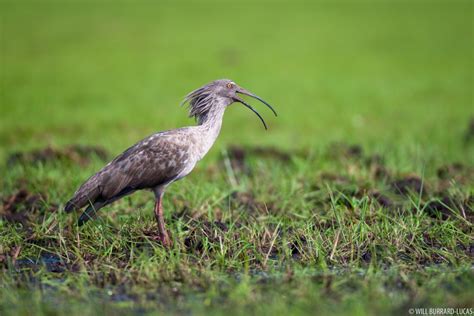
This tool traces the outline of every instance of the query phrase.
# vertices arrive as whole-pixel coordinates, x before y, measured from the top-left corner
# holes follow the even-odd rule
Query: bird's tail
[[[93,202],[99,197],[100,193],[100,177],[96,174],[90,178],[84,183],[80,187],[74,194],[74,195],[66,204],[64,208],[65,212],[69,213],[75,210],[77,210]]]
[[[76,206],[75,202],[74,204],[74,199],[72,199],[68,201],[65,206],[64,209],[65,212],[69,213],[76,209],[78,209],[81,207]]]
[[[88,221],[97,217],[97,211],[107,203],[102,201],[98,201],[94,203],[89,205],[86,210],[82,213],[78,220],[78,226],[82,226],[84,224]]]
[[[89,206],[87,208],[81,215],[78,220],[78,225],[81,226],[91,219],[93,219],[97,217],[97,211],[103,207],[107,205],[116,201],[117,200],[134,192],[134,190],[132,189],[126,188],[120,192],[116,195],[106,200],[100,197],[98,198],[92,203],[89,202]]]

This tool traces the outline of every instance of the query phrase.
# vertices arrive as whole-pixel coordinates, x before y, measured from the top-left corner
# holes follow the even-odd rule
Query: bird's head
[[[267,126],[261,115],[251,106],[242,99],[241,95],[249,96],[260,101],[270,108],[276,116],[277,114],[271,105],[256,95],[244,89],[229,79],[220,79],[207,84],[189,93],[182,102],[182,104],[189,103],[189,116],[194,117],[199,121],[208,116],[209,112],[217,107],[225,108],[235,102],[241,103],[255,113],[260,119],[267,130]]]

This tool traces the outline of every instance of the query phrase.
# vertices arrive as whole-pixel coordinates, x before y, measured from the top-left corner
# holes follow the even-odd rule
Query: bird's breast
[[[210,129],[205,131],[201,136],[200,138],[196,140],[195,145],[195,150],[196,154],[195,154],[198,161],[202,159],[209,151],[215,142],[219,134],[220,130],[220,124]]]
[[[188,175],[194,168],[196,164],[196,161],[186,161],[183,165],[184,167],[179,173],[176,178],[175,180],[178,180]]]

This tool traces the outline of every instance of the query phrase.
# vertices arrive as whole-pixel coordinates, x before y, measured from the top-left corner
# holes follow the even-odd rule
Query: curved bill
[[[276,117],[277,115],[277,114],[273,107],[261,98],[256,95],[253,94],[246,90],[242,88],[240,88],[235,91],[238,93],[243,94],[254,98],[265,104],[268,108],[269,107]]]
[[[256,114],[262,122],[264,126],[264,127],[267,131],[267,126],[262,116],[251,106],[241,99],[239,98],[235,98],[235,102],[236,101],[242,104],[248,108]]]

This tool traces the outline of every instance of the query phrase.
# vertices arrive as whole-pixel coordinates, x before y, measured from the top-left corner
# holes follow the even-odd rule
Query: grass
[[[0,168],[0,268],[0,314],[6,314],[199,314],[407,314],[411,308],[431,307],[473,308],[473,219],[474,149],[468,126],[473,104],[473,53],[472,3],[463,1],[413,2],[276,3],[240,4],[145,2],[114,5],[97,1],[65,4],[3,1],[0,5],[1,31]],[[177,104],[185,93],[211,80],[227,76],[272,103],[280,114],[274,119],[260,107],[271,128],[265,133],[255,116],[236,104],[228,109],[220,137],[210,153],[188,177],[171,186],[165,196],[166,221],[174,243],[168,251],[152,240],[156,229],[152,213],[152,194],[143,191],[101,210],[99,219],[79,229],[75,224],[77,217],[61,212],[64,202],[89,175],[103,166],[107,159],[81,152],[70,144],[101,146],[111,157],[153,131],[191,124]],[[51,146],[54,150],[40,152],[42,160],[21,154]]]

